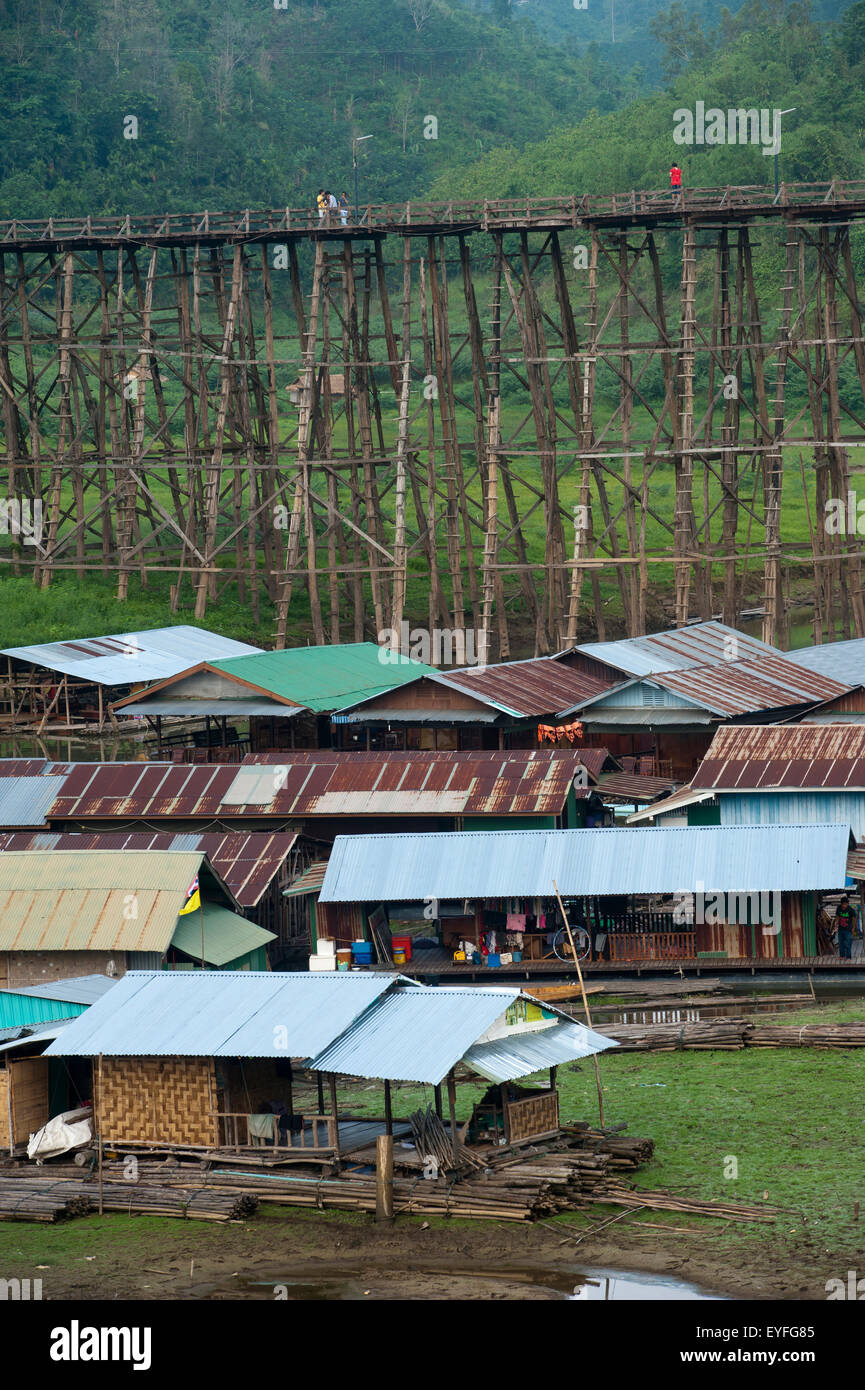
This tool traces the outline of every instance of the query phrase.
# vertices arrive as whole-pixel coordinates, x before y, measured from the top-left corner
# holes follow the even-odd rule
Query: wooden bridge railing
[[[552,224],[578,226],[582,221],[607,217],[674,216],[715,210],[770,211],[778,207],[824,207],[865,202],[865,180],[832,180],[824,183],[782,183],[777,196],[770,187],[757,185],[674,190],[634,190],[619,193],[436,202],[422,200],[387,204],[366,204],[355,219],[352,208],[344,225],[338,211],[321,220],[316,209],[310,207],[237,211],[158,214],[149,216],[17,218],[0,221],[0,243],[90,241],[146,238],[168,242],[204,237],[218,239],[237,237],[272,240],[281,234],[365,229],[394,230],[414,226],[471,226],[485,229]]]

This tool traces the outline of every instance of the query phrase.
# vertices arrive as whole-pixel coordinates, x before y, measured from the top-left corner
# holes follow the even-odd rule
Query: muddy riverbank
[[[502,1224],[405,1218],[392,1227],[378,1225],[372,1219],[332,1213],[270,1211],[244,1223],[217,1226],[123,1217],[86,1218],[64,1227],[40,1228],[10,1225],[0,1228],[0,1250],[4,1268],[17,1277],[42,1278],[44,1299],[182,1300],[272,1298],[276,1284],[284,1286],[279,1296],[290,1299],[560,1299],[611,1295],[598,1270],[684,1282],[686,1288],[646,1291],[619,1283],[612,1297],[694,1297],[697,1293],[734,1298],[825,1298],[824,1283],[835,1268],[830,1260],[824,1274],[817,1253],[805,1239],[798,1254],[784,1258],[770,1240],[753,1241],[734,1253],[722,1242],[723,1223],[686,1221],[693,1234],[618,1221],[615,1233],[585,1234],[605,1218],[601,1214],[515,1227]]]

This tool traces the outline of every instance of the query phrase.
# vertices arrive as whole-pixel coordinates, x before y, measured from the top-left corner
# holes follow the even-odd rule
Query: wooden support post
[[[508,1085],[506,1083],[502,1083],[499,1088],[500,1103],[502,1108],[503,1122],[503,1132],[505,1140],[510,1144],[511,1138]]]
[[[447,1084],[452,1153],[455,1168],[459,1166],[459,1144],[456,1115],[456,1097],[454,1072],[452,1068],[447,1075]]]
[[[568,917],[555,880],[553,880],[553,886],[565,926],[577,971],[586,1019],[587,1027],[592,1028],[590,1011],[583,976]],[[603,1093],[597,1054],[593,1054],[594,1065],[598,1097],[600,1126],[605,1126],[604,1114]]]
[[[391,1091],[391,1081],[385,1078],[384,1085],[385,1115],[386,1129],[386,1134],[392,1137],[393,1131],[392,1102]]]
[[[394,1218],[393,1148],[393,1136],[389,1134],[378,1135],[376,1143],[376,1222],[391,1222]]]
[[[434,1086],[434,1106],[436,1115],[440,1120],[443,1118],[442,1089],[441,1084]]]
[[[103,1128],[104,1112],[103,1077],[103,1055],[100,1051],[98,1059],[98,1102],[96,1122],[97,1126],[98,1162],[98,1210],[101,1217],[104,1213],[103,1168],[104,1140]]]
[[[330,1112],[333,1126],[335,1159],[338,1161],[340,1157],[340,1149],[339,1130],[338,1111],[337,1088],[336,1077],[334,1073],[329,1073]]]

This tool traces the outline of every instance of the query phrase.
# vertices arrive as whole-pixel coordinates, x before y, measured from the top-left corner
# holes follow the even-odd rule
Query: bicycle
[[[572,950],[568,934],[563,928],[558,930],[553,937],[552,944],[552,949],[557,958],[566,963],[571,963],[575,958],[581,962],[589,956],[591,947],[591,939],[589,934],[584,928],[577,926],[571,930],[575,950]]]

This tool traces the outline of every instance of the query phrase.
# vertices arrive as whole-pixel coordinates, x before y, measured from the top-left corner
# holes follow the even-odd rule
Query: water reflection
[[[691,1284],[661,1276],[626,1273],[608,1270],[593,1270],[585,1272],[569,1297],[570,1301],[616,1301],[629,1300],[652,1301],[679,1301],[720,1300],[723,1296],[706,1292]]]
[[[0,758],[42,758],[49,761],[62,763],[87,762],[145,761],[147,756],[143,742],[139,739],[128,737],[115,738],[95,735],[84,738],[68,736],[38,736],[31,732],[25,735],[5,734],[0,738]]]

